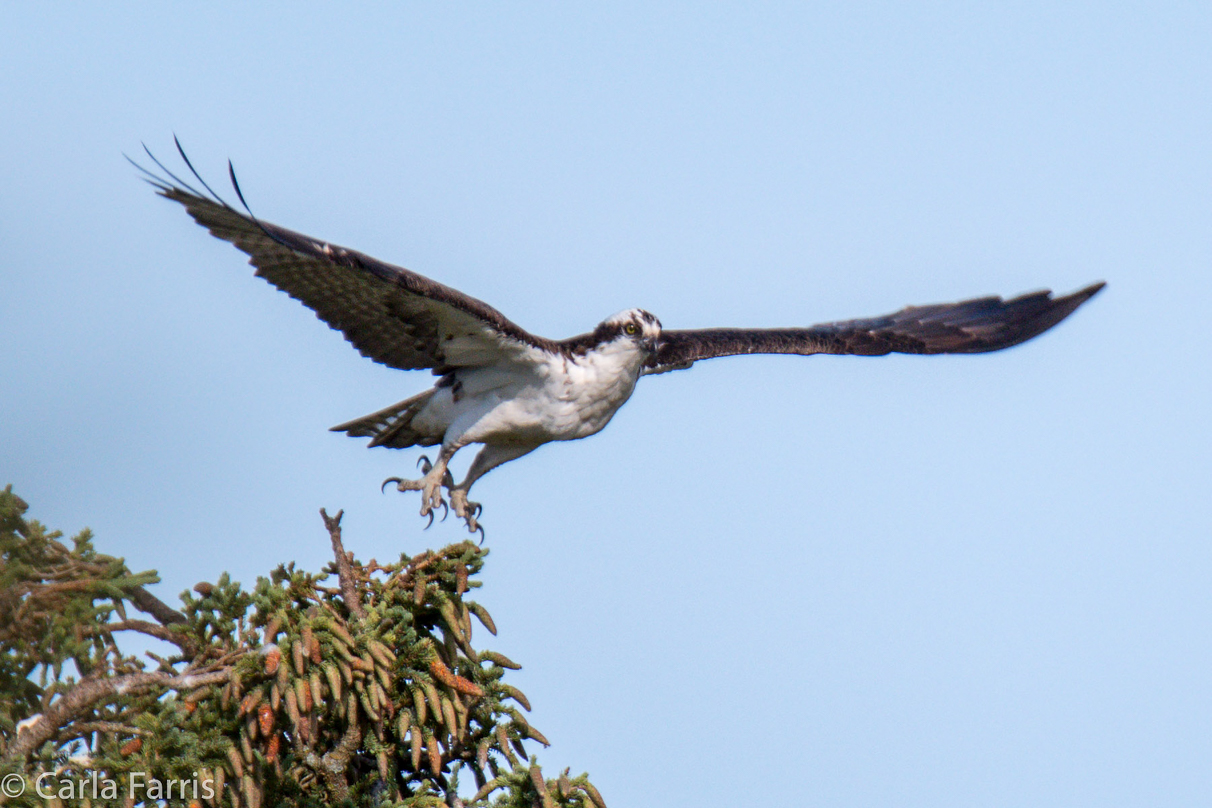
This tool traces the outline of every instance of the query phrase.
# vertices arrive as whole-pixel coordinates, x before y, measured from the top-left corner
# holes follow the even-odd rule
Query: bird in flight
[[[183,181],[147,152],[166,177],[135,164],[163,197],[181,204],[199,224],[249,255],[256,274],[308,307],[369,359],[400,370],[430,369],[438,379],[433,387],[380,410],[331,428],[353,437],[370,438],[369,447],[441,446],[434,461],[422,456],[420,479],[389,478],[399,491],[420,491],[420,513],[432,522],[435,509],[449,506],[474,534],[482,506],[467,499],[471,486],[487,472],[548,442],[584,438],[601,431],[632,394],[640,377],[689,368],[699,360],[743,354],[954,354],[991,352],[1017,345],[1055,326],[1103,287],[1102,281],[1062,297],[1043,290],[1008,299],[990,296],[953,303],[908,307],[884,316],[820,324],[804,328],[666,330],[655,316],[638,307],[608,317],[588,333],[557,341],[530,333],[486,303],[410,270],[259,220],[248,210],[229,161],[229,176],[244,213],[225,203],[196,172],[178,143],[177,150],[202,191]],[[456,453],[469,444],[482,445],[463,480],[456,483],[447,467]]]

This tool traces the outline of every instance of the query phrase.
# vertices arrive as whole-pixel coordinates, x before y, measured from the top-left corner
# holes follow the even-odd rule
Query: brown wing
[[[808,328],[675,330],[663,332],[657,352],[649,362],[646,374],[686,368],[697,360],[741,354],[833,354],[882,355],[894,352],[915,354],[978,353],[1000,350],[1023,342],[1056,325],[1105,285],[1099,282],[1066,296],[1053,298],[1050,291],[1031,293],[1007,300],[992,296],[948,304],[909,307],[885,316],[816,325]]]
[[[481,365],[509,359],[522,360],[536,349],[546,352],[559,351],[554,342],[526,332],[488,304],[414,272],[245,215],[216,197],[210,198],[173,177],[175,184],[136,165],[150,177],[159,194],[184,206],[191,216],[214,236],[230,242],[248,255],[257,275],[306,305],[323,321],[343,334],[361,354],[386,365],[403,370]]]

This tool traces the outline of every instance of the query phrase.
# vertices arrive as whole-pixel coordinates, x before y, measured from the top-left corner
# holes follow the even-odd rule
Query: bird
[[[421,456],[419,479],[389,478],[381,486],[421,492],[420,514],[432,524],[437,508],[452,512],[483,540],[482,506],[467,497],[473,484],[486,473],[547,443],[585,438],[602,430],[633,393],[640,378],[686,369],[705,359],[750,354],[814,355],[977,354],[1013,347],[1053,327],[1105,287],[1101,280],[1062,297],[1043,289],[1008,299],[990,295],[951,303],[907,307],[888,315],[788,328],[665,329],[657,316],[636,307],[607,317],[590,332],[557,341],[531,333],[483,301],[413,271],[256,218],[245,201],[230,160],[229,181],[244,211],[229,205],[205,183],[174,136],[178,153],[201,190],[180,179],[143,146],[161,175],[128,158],[162,197],[180,204],[198,224],[248,255],[255,274],[305,305],[369,359],[398,370],[430,370],[438,379],[432,387],[377,411],[332,427],[331,431],[369,440],[368,447],[439,447],[434,460]],[[448,466],[456,453],[471,444],[481,445],[462,481],[455,482]]]

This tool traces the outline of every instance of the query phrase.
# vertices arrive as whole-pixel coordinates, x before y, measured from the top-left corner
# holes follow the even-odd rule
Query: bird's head
[[[649,354],[655,352],[661,332],[661,323],[654,315],[642,309],[634,308],[617,313],[605,320],[594,330],[599,342],[630,341]]]

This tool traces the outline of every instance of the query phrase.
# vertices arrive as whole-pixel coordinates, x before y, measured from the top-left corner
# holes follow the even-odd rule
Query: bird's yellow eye
[[[635,323],[627,323],[624,327],[624,332],[628,335],[634,336],[639,333],[640,329]]]

